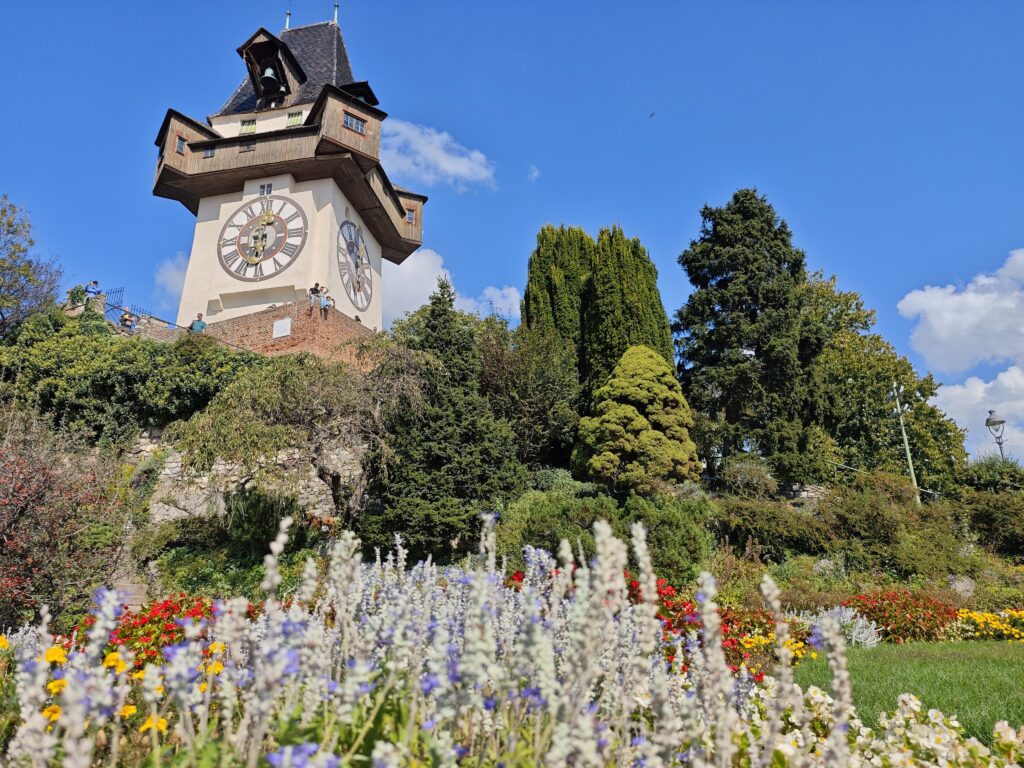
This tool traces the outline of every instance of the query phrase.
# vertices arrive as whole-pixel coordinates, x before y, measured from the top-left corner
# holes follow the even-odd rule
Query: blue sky
[[[340,19],[355,75],[372,83],[392,123],[387,166],[397,181],[428,193],[423,251],[387,275],[383,290],[394,314],[416,303],[437,272],[448,269],[467,307],[514,307],[537,229],[545,223],[579,224],[591,231],[615,222],[643,240],[659,269],[661,291],[670,314],[690,290],[676,258],[698,231],[700,206],[723,203],[737,187],[757,185],[789,223],[812,266],[835,274],[879,312],[879,331],[947,385],[939,401],[983,444],[979,421],[990,406],[1007,412],[1024,454],[1024,253],[1015,261],[1010,251],[1024,248],[1024,55],[1024,4],[1018,0],[859,2],[603,2],[434,2],[345,0]],[[258,26],[280,30],[288,0],[180,0],[174,3],[5,3],[8,105],[0,124],[0,189],[31,212],[40,252],[61,257],[70,281],[124,285],[131,302],[169,313],[182,256],[191,246],[192,218],[182,206],[151,196],[155,133],[168,106],[202,119],[219,108],[245,73],[235,50]],[[292,0],[293,26],[329,19],[332,0]]]

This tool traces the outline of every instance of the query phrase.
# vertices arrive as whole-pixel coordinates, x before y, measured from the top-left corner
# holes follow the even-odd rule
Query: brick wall
[[[323,317],[318,308],[311,312],[307,303],[294,303],[280,306],[247,315],[209,324],[206,331],[207,335],[232,345],[270,356],[305,352],[328,358],[351,360],[351,354],[346,346],[348,342],[373,335],[374,331],[335,309]],[[290,334],[274,338],[273,334],[275,323],[291,318]]]

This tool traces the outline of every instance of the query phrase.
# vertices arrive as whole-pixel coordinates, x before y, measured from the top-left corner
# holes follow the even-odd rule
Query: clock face
[[[295,202],[283,196],[272,195],[261,197],[240,207],[229,217],[222,230],[218,244],[218,255],[221,266],[235,279],[252,282],[266,280],[288,268],[297,258],[306,241],[308,227],[305,214]]]
[[[356,309],[364,311],[368,308],[372,297],[372,282],[373,278],[369,255],[360,227],[347,219],[339,229],[337,245],[337,256],[340,275],[346,292]]]

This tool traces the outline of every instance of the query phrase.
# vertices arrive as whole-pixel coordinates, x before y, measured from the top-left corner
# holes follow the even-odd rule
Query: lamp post
[[[988,416],[985,421],[985,425],[993,436],[998,447],[1001,459],[1005,460],[1004,449],[1004,440],[1005,420],[998,415],[995,410],[988,410]]]

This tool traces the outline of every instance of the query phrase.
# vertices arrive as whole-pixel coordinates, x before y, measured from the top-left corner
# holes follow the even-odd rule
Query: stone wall
[[[135,460],[141,460],[161,449],[166,453],[150,503],[150,521],[157,524],[194,516],[202,516],[225,513],[225,495],[242,489],[250,479],[239,467],[218,460],[210,473],[194,475],[184,470],[180,453],[163,445],[159,430],[151,430],[137,441],[133,451]],[[361,485],[363,452],[357,447],[339,443],[322,449],[316,457],[308,450],[297,448],[283,452],[276,457],[276,468],[284,479],[280,483],[281,492],[287,495],[296,494],[299,508],[307,515],[319,518],[335,518],[338,503],[345,501],[350,490]]]

